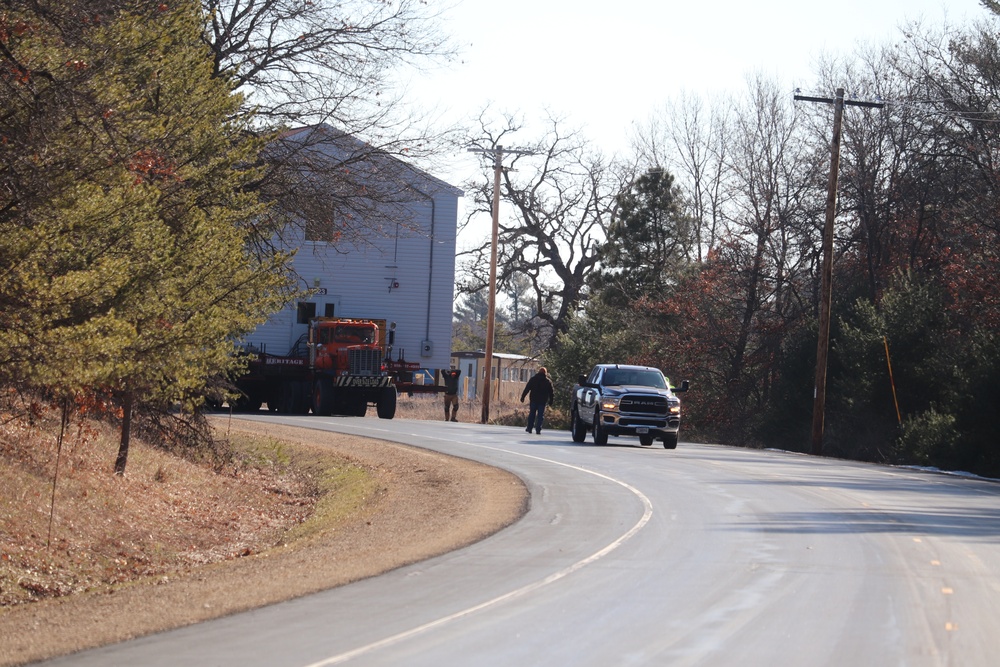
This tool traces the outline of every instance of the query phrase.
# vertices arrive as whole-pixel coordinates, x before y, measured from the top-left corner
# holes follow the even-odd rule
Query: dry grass
[[[401,393],[398,400],[396,416],[401,418],[427,420],[444,420],[444,403],[442,395],[425,395],[415,394],[411,397]],[[490,404],[490,423],[525,427],[529,408],[526,403],[493,400]],[[480,423],[482,414],[482,403],[479,399],[471,401],[465,400],[460,401],[457,417],[459,421]],[[568,429],[568,418],[563,411],[549,406],[546,411],[545,418],[546,429]]]
[[[331,454],[296,450],[276,441],[242,436],[229,443],[233,454],[223,467],[189,461],[133,440],[126,474],[120,478],[112,473],[118,434],[108,426],[91,421],[72,425],[57,456],[58,414],[50,413],[32,423],[0,415],[0,608],[82,592],[110,590],[126,582],[145,579],[163,580],[203,565],[254,554],[291,539],[309,535],[319,525],[355,510],[371,492],[368,472]]]

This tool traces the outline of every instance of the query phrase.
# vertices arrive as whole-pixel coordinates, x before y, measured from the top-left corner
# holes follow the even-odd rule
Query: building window
[[[324,317],[335,317],[335,305],[337,304],[331,303],[327,303],[325,306]]]
[[[308,324],[310,320],[315,317],[316,309],[316,304],[311,302],[298,302],[297,307],[297,323],[302,324]]]

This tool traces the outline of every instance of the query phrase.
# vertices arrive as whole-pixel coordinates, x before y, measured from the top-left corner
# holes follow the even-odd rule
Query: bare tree
[[[762,393],[767,391],[768,375],[760,373],[763,364],[773,370],[781,345],[781,335],[789,323],[811,313],[812,295],[816,291],[818,247],[824,211],[822,162],[813,146],[806,141],[791,105],[790,96],[773,82],[756,76],[750,79],[749,101],[733,109],[735,120],[727,166],[730,172],[730,191],[726,217],[727,226],[734,244],[742,248],[742,261],[737,264],[743,287],[739,302],[733,304],[737,335],[730,343],[728,385],[732,389],[744,383]]]
[[[729,134],[731,121],[728,115],[731,105],[720,101],[714,102],[686,94],[675,100],[667,103],[663,110],[651,116],[646,124],[638,128],[633,139],[633,151],[640,168],[647,169],[662,166],[668,168],[677,179],[677,184],[684,194],[682,200],[686,212],[695,222],[694,228],[696,257],[691,258],[700,262],[717,243],[722,232],[722,215],[726,202],[725,176]]]
[[[205,38],[213,56],[216,75],[230,76],[250,107],[270,126],[327,123],[373,142],[395,142],[404,137],[408,115],[399,113],[405,99],[394,84],[401,68],[449,58],[454,54],[446,39],[438,31],[438,17],[423,0],[397,0],[391,3],[377,0],[202,0],[208,23]]]
[[[245,106],[254,110],[262,133],[275,133],[276,140],[265,154],[259,189],[268,199],[279,203],[276,218],[259,221],[258,243],[267,247],[275,233],[291,224],[310,234],[318,228],[336,229],[328,241],[339,246],[358,245],[385,232],[385,224],[407,210],[404,203],[428,196],[402,186],[389,158],[428,164],[451,139],[451,129],[437,130],[423,111],[416,109],[398,84],[406,70],[446,63],[455,55],[447,37],[441,33],[438,13],[423,0],[201,0],[206,18],[204,39],[212,54],[215,75],[228,78],[243,96]],[[302,126],[323,127],[330,131],[300,132]]]
[[[554,343],[558,334],[567,331],[569,319],[586,296],[586,280],[600,260],[600,250],[624,177],[600,155],[589,151],[583,138],[576,132],[563,132],[559,118],[549,117],[544,137],[530,145],[534,154],[514,157],[502,172],[501,199],[515,211],[512,219],[499,218],[498,283],[509,287],[515,279],[527,281],[535,302],[536,326],[548,327],[548,347]],[[511,142],[522,127],[510,116],[492,124],[484,115],[480,119],[481,129],[473,144],[487,150]],[[488,240],[466,253],[464,292],[477,291],[485,285],[491,244]],[[470,217],[490,214],[492,206],[493,163],[488,160],[483,163],[483,180],[471,185],[473,193]]]

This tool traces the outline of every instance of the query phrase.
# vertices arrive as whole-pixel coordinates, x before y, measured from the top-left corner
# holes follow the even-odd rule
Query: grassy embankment
[[[42,599],[91,592],[105,592],[136,581],[168,579],[207,564],[254,554],[332,528],[361,510],[376,495],[372,473],[326,450],[241,435],[222,436],[216,449],[179,456],[134,439],[125,476],[112,474],[119,433],[108,425],[90,421],[72,424],[58,452],[59,415],[53,411],[30,422],[0,414],[0,609]]]

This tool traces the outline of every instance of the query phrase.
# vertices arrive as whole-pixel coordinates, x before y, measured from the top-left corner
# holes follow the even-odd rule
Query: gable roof
[[[464,195],[464,191],[395,156],[326,123],[285,130],[278,135],[278,141],[287,146],[293,144],[302,150],[307,159],[322,156],[355,170],[361,170],[370,174],[381,182],[391,180],[399,182],[401,186],[416,189],[421,194],[428,196],[432,194],[445,193],[460,197]]]

